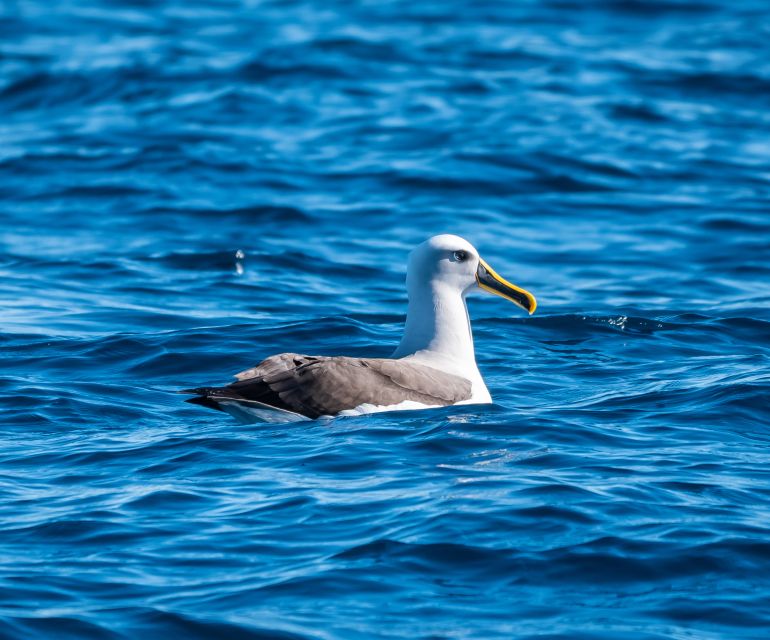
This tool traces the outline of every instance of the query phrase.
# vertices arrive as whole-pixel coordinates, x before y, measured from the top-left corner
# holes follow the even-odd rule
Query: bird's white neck
[[[466,304],[462,293],[440,282],[430,282],[419,288],[410,289],[407,315],[404,333],[401,342],[391,357],[398,358],[410,356],[418,356],[424,360],[435,360],[437,364],[441,362],[454,365],[452,369],[477,371],[470,323]]]

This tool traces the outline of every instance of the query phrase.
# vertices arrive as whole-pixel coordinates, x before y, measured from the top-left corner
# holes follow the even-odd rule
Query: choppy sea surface
[[[379,2],[98,1],[4,1],[0,12],[0,638],[260,638],[307,639],[432,638],[765,639],[770,625],[770,13],[765,0],[558,0],[476,3],[443,0]],[[373,415],[290,425],[239,424],[227,415],[185,404],[178,388],[228,382],[230,375],[276,352],[388,356],[398,341],[405,314],[404,262],[411,247],[440,231],[465,235],[499,272],[538,296],[538,314],[528,318],[502,299],[480,295],[469,300],[479,363],[495,405]]]

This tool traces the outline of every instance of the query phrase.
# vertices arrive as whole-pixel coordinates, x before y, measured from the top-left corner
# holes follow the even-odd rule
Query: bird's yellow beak
[[[494,271],[483,259],[479,258],[479,265],[476,274],[476,279],[479,287],[489,292],[500,296],[509,300],[527,311],[530,315],[534,313],[537,306],[537,302],[534,296],[529,292],[507,281]]]

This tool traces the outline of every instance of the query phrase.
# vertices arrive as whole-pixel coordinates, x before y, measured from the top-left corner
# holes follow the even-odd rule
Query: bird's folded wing
[[[402,360],[378,359],[364,359],[345,357],[318,357],[287,353],[268,358],[255,367],[237,374],[238,381],[224,388],[236,396],[257,401],[312,417],[331,415],[363,405],[390,406],[409,401],[431,406],[443,406],[469,399],[471,395],[471,383],[466,379],[423,365]]]

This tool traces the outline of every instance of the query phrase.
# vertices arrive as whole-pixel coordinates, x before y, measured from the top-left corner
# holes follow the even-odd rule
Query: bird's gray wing
[[[436,400],[443,400],[443,403],[436,402],[433,404],[453,404],[470,398],[472,393],[472,386],[469,380],[434,368],[407,360],[391,359],[368,359],[362,361],[389,379],[397,385],[403,388]]]
[[[450,405],[471,398],[471,384],[469,380],[423,365],[403,360],[311,356],[289,353],[269,357],[253,368],[237,374],[237,382],[222,388],[210,391],[209,397],[216,400],[217,391],[222,398],[251,400],[314,418],[324,415],[332,415],[366,404],[388,406],[407,401],[436,406]]]

